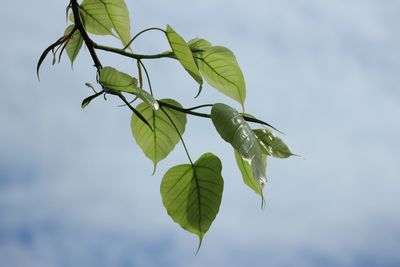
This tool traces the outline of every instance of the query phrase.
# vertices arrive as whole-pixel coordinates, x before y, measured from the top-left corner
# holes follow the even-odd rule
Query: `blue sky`
[[[133,33],[148,27],[170,25],[186,39],[203,36],[214,44],[227,46],[234,51],[245,75],[247,87],[246,111],[273,124],[286,133],[283,138],[293,151],[304,157],[285,160],[271,159],[268,163],[269,182],[265,189],[267,208],[261,212],[258,197],[242,184],[230,146],[219,138],[210,121],[199,118],[190,118],[185,135],[193,159],[210,150],[222,159],[225,187],[220,212],[206,236],[200,254],[193,256],[197,246],[197,237],[184,231],[169,218],[162,205],[159,188],[162,176],[170,166],[187,162],[181,145],[165,160],[160,163],[156,174],[151,177],[152,163],[142,153],[130,135],[130,110],[115,107],[120,103],[110,97],[107,101],[97,100],[82,112],[80,101],[90,93],[83,83],[94,82],[94,69],[87,50],[81,52],[72,70],[66,58],[53,67],[49,60],[43,65],[40,84],[36,79],[35,64],[42,50],[62,33],[66,27],[64,13],[67,1],[47,1],[21,3],[11,1],[0,10],[0,27],[2,34],[0,72],[2,83],[0,96],[0,266],[80,267],[85,266],[175,266],[400,266],[400,226],[400,173],[398,152],[400,131],[400,60],[399,1],[352,0],[348,1],[284,0],[254,1],[127,1],[131,13]],[[176,61],[162,60],[146,62],[158,98],[173,96],[187,106],[213,102],[223,102],[240,107],[207,85],[198,99],[192,99],[197,87]],[[136,44],[136,51],[150,53],[168,50],[168,44],[161,33],[147,33]],[[132,61],[99,52],[103,64],[129,71],[132,67]],[[118,42],[109,38],[96,38],[99,42],[119,46]]]

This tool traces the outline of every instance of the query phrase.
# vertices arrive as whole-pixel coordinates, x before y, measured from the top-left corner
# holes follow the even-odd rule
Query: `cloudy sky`
[[[222,159],[225,187],[220,212],[206,236],[199,254],[195,256],[197,237],[183,230],[169,218],[161,202],[159,185],[164,172],[173,165],[187,162],[181,145],[161,164],[153,177],[152,164],[142,153],[131,136],[129,109],[116,107],[120,103],[111,97],[106,101],[99,98],[82,112],[80,101],[91,93],[82,84],[95,81],[95,71],[87,51],[81,51],[72,71],[67,58],[53,67],[48,59],[43,65],[40,84],[36,78],[35,65],[41,51],[65,31],[65,1],[10,1],[0,9],[1,48],[0,53],[0,126],[0,267],[42,267],[219,266],[400,266],[400,160],[398,150],[400,146],[400,30],[400,0],[375,0],[325,1],[310,0],[184,1],[128,1],[134,34],[147,27],[172,25],[184,38],[203,37],[215,44],[227,46],[234,51],[245,75],[247,87],[246,111],[273,124],[286,133],[283,138],[293,151],[303,157],[284,160],[271,159],[268,164],[269,182],[265,189],[267,207],[262,212],[258,197],[243,184],[230,147],[218,137],[210,121],[199,118],[189,118],[185,138],[193,159],[210,150]],[[189,106],[213,102],[224,102],[239,108],[236,104],[209,87],[204,88],[202,95],[193,100],[197,87],[176,61],[165,60],[146,62],[157,98],[172,97]],[[162,33],[147,33],[135,45],[136,52],[155,53],[169,49]],[[133,61],[99,52],[102,63],[128,71],[134,68]],[[118,42],[109,38],[96,38],[99,42],[119,46]]]

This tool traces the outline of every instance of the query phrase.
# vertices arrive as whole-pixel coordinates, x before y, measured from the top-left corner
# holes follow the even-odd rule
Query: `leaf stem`
[[[175,54],[171,51],[167,51],[159,54],[148,55],[131,53],[126,51],[122,49],[106,46],[97,44],[98,43],[93,43],[93,47],[96,49],[110,52],[122,55],[130,58],[139,59],[150,59],[169,58],[175,58]]]
[[[151,83],[149,74],[143,62],[139,59],[138,58],[138,62],[142,67],[145,73],[146,77],[149,87],[150,92],[153,97],[153,92]]]
[[[133,42],[134,40],[142,34],[148,31],[155,30],[161,31],[165,33],[166,32],[162,29],[156,27],[153,27],[143,30],[135,35],[129,42],[122,50],[126,50]]]
[[[194,165],[189,153],[186,145],[184,141],[182,136],[177,127],[166,111],[160,106],[160,108],[162,111],[167,117],[174,127],[176,131],[179,136],[185,151],[188,158],[192,166]]]

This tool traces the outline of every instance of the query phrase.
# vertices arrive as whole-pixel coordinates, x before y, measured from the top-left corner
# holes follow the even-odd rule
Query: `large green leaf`
[[[173,167],[165,174],[161,183],[161,193],[163,204],[171,218],[183,228],[188,231],[199,236],[199,248],[205,234],[209,229],[219,210],[223,189],[223,179],[221,175],[222,166],[220,160],[214,155],[210,153],[205,153],[192,165],[188,164],[184,164]]]
[[[192,49],[196,47],[203,49],[206,49],[202,52],[196,53],[194,55],[201,74],[208,83],[224,94],[239,102],[243,109],[246,96],[246,89],[243,74],[233,53],[227,48],[219,46],[215,46],[207,48],[208,44],[202,40],[200,43],[192,43]]]
[[[203,80],[201,76],[190,49],[188,45],[183,38],[179,35],[167,24],[166,33],[167,38],[172,50],[179,61],[187,72],[199,83],[200,87],[203,83]]]
[[[120,93],[124,92],[129,93],[136,95],[144,101],[148,103],[156,111],[159,107],[158,101],[152,96],[144,90],[137,87],[138,82],[137,79],[125,73],[121,72],[117,70],[112,67],[107,66],[100,70],[99,79],[100,84],[103,86],[104,91],[111,93]]]
[[[83,40],[82,36],[79,31],[80,30],[75,30],[68,42],[66,46],[66,50],[67,54],[70,59],[71,63],[72,66],[74,62],[74,61],[78,54],[83,44]],[[70,34],[71,32],[75,27],[75,25],[69,25],[65,31],[65,35]]]
[[[279,158],[287,158],[295,155],[290,150],[286,144],[278,137],[270,131],[266,129],[255,129],[254,131],[258,139],[261,148],[264,154]]]
[[[241,158],[247,162],[251,167],[253,177],[262,187],[266,181],[266,168],[258,142],[256,135],[238,111],[225,104],[218,103],[213,105],[211,112],[211,118],[214,125],[220,135],[226,142],[230,143],[235,150],[240,154]]]
[[[86,31],[99,35],[114,35],[113,28],[125,47],[128,44],[131,38],[130,27],[130,19],[128,10],[124,0],[84,0],[80,6],[80,12]],[[72,16],[70,20],[73,20]]]
[[[145,125],[143,121],[134,114],[132,115],[131,124],[132,133],[137,143],[143,151],[146,156],[154,162],[154,171],[155,171],[157,163],[166,157],[174,148],[180,139],[180,135],[184,134],[186,122],[186,114],[163,106],[163,110],[159,109],[156,111],[152,110],[147,103],[141,103],[136,108],[151,125],[153,131]],[[180,104],[174,100],[170,99],[163,99],[162,102],[182,108]],[[172,123],[173,122],[179,131],[179,135]]]

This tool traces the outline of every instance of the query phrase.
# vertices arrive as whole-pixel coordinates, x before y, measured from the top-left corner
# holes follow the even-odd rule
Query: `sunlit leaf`
[[[242,158],[238,152],[234,149],[234,152],[237,165],[242,175],[243,181],[244,183],[256,193],[263,199],[263,187],[257,180],[253,175],[252,168],[248,161]],[[266,155],[263,154],[262,157],[264,163],[266,167]]]
[[[107,13],[110,19],[114,29],[117,34],[125,47],[131,39],[131,32],[130,19],[128,9],[124,0],[102,0],[105,4]]]
[[[163,106],[163,110],[159,109],[156,111],[152,110],[147,103],[141,103],[136,108],[151,125],[153,131],[144,125],[144,124],[136,115],[132,114],[131,125],[132,133],[137,143],[143,151],[146,156],[154,162],[154,171],[155,171],[157,163],[166,157],[174,148],[180,139],[179,135],[183,135],[186,124],[186,114]],[[174,100],[170,99],[163,99],[162,102],[182,108],[180,104]],[[171,119],[179,131],[178,135],[175,128],[169,119]],[[168,116],[162,111],[164,110],[168,115]]]
[[[200,86],[203,84],[203,80],[201,76],[197,66],[195,62],[191,51],[188,45],[183,38],[179,35],[168,25],[166,29],[166,35],[172,50],[179,61],[185,69],[197,82]]]
[[[163,203],[170,217],[183,228],[188,231],[199,236],[199,248],[205,234],[209,229],[219,210],[223,189],[223,179],[221,175],[222,166],[220,160],[214,155],[210,153],[205,153],[192,165],[188,164],[184,164],[173,167],[165,174],[161,183],[161,194]]]
[[[159,107],[157,100],[144,90],[137,87],[138,82],[137,79],[125,73],[121,72],[111,67],[108,66],[101,69],[99,76],[99,83],[102,85],[105,92],[114,93],[122,93],[122,92],[134,94],[146,102],[156,111]]]
[[[255,134],[239,112],[226,104],[218,103],[213,105],[211,112],[211,118],[214,125],[219,134],[226,142],[230,143],[235,150],[240,154],[241,158],[248,162],[251,167],[253,176],[262,187],[266,181],[266,168],[262,158],[262,154]]]
[[[201,52],[201,50],[205,50],[212,47],[211,43],[204,39],[200,38],[194,38],[188,42],[189,48],[193,51]]]
[[[254,131],[258,139],[261,148],[264,154],[271,155],[271,156],[279,158],[287,158],[294,155],[290,150],[286,144],[278,137],[270,131],[266,129],[256,129]]]
[[[243,108],[246,96],[246,89],[243,74],[233,53],[227,48],[219,46],[214,46],[207,49],[207,43],[202,41],[196,46],[199,47],[206,48],[203,52],[195,53],[194,55],[201,74],[208,83],[227,96],[239,102]],[[195,42],[192,46],[196,47]]]
[[[93,34],[102,35],[114,35],[112,31],[113,25],[111,21],[107,12],[106,6],[104,2],[100,0],[84,0],[79,7],[80,11],[80,15],[86,31]],[[74,21],[73,12],[72,14],[71,12],[70,19],[73,23]]]
[[[80,12],[85,28],[87,32],[99,35],[111,35],[115,36],[113,29],[122,42],[125,47],[128,44],[131,38],[129,13],[126,4],[124,0],[84,0],[80,6]],[[73,22],[73,14],[69,17]]]
[[[71,65],[73,65],[73,63],[79,52],[83,44],[83,39],[81,33],[80,34],[79,30],[75,30],[71,37],[70,38],[67,44],[66,49],[67,54],[71,62]],[[65,32],[65,35],[70,34],[73,29],[74,29],[75,25],[72,25],[68,26]]]

